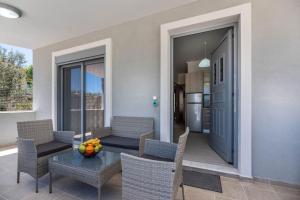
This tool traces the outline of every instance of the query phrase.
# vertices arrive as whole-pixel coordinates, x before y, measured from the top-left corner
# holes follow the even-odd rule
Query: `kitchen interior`
[[[185,160],[221,166],[232,167],[232,165],[223,160],[209,145],[208,138],[211,131],[211,92],[212,72],[210,62],[211,53],[217,48],[229,28],[225,28],[174,38],[173,53],[173,87],[174,91],[173,96],[173,142],[177,143],[179,137],[188,125],[190,132],[187,143],[186,150],[184,157]]]

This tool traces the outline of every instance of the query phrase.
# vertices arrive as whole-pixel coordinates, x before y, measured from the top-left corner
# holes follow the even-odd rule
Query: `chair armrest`
[[[176,155],[177,145],[178,144],[163,142],[156,140],[146,139],[144,153],[150,155],[174,160]]]
[[[67,143],[69,144],[73,144],[73,141],[75,133],[74,131],[53,131],[54,136],[54,140],[61,142]]]
[[[94,131],[93,132],[93,137],[102,138],[108,136],[110,136],[112,134],[111,131],[111,127],[104,127],[102,128],[98,128]]]
[[[153,139],[154,137],[154,133],[153,131],[149,131],[149,132],[144,133],[140,135],[139,148],[139,155],[140,157],[143,153],[144,154],[145,143],[146,139]]]
[[[32,175],[35,174],[38,166],[37,150],[33,139],[29,139],[17,138],[18,154],[18,163],[17,165],[18,171],[23,171],[27,172]]]
[[[136,199],[142,199],[142,196],[146,193],[152,193],[150,195],[154,197],[161,196],[162,193],[165,197],[164,199],[172,199],[171,197],[174,189],[173,185],[175,176],[175,163],[169,162],[159,161],[146,159],[123,153],[121,153],[122,173],[122,179],[123,195],[126,197],[132,197],[133,193],[137,194]]]
[[[37,154],[37,150],[33,139],[26,139],[20,138],[18,137],[17,139],[18,153],[26,153]]]

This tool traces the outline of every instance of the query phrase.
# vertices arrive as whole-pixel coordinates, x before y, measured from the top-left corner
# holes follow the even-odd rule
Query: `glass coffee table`
[[[98,155],[92,158],[86,158],[82,155],[81,155],[77,150],[73,149],[66,152],[57,155],[49,159],[49,175],[50,179],[49,186],[49,193],[52,193],[52,178],[53,174],[57,174],[66,176],[96,187],[98,190],[98,200],[102,199],[101,198],[101,186],[107,182],[111,177],[121,171],[121,166],[120,153],[110,152],[104,150],[98,153]]]

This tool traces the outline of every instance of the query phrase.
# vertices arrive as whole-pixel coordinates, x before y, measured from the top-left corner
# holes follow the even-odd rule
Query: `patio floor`
[[[12,149],[7,156],[5,152],[0,150],[0,200],[35,200],[39,199],[44,200],[91,200],[96,199],[97,195],[96,189],[90,186],[68,178],[60,176],[54,177],[53,191],[52,195],[48,193],[48,177],[47,175],[40,179],[39,194],[34,193],[35,181],[28,175],[22,173],[20,185],[16,183],[17,152],[16,154]],[[221,177],[222,181],[223,193],[217,193],[205,190],[185,186],[186,200],[266,200],[300,200],[300,189],[272,185],[263,183],[253,182],[246,182],[231,178]],[[116,200],[121,199],[121,174],[117,174],[104,186],[102,196],[103,200]],[[182,199],[179,192],[178,199]]]

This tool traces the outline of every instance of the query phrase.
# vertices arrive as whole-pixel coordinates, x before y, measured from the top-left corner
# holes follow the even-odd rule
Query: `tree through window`
[[[28,110],[32,110],[32,79],[33,75],[32,66],[32,50],[13,46],[4,44],[0,44],[0,111],[9,111]]]

